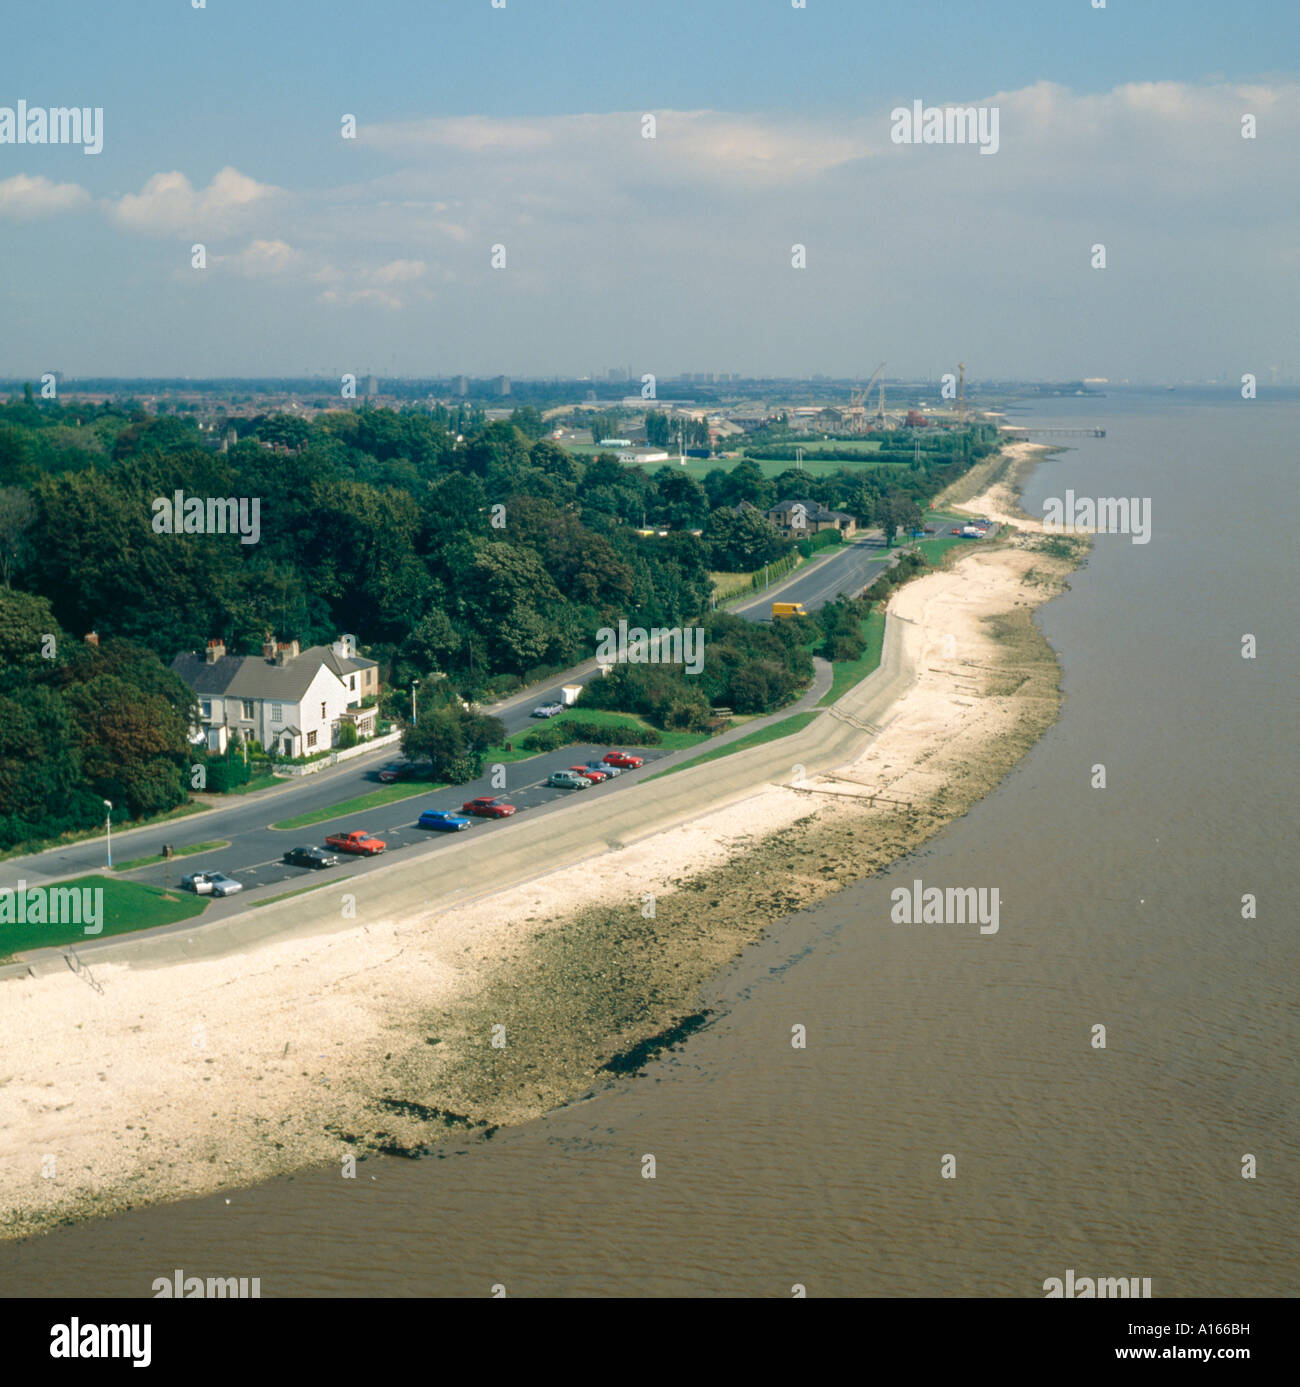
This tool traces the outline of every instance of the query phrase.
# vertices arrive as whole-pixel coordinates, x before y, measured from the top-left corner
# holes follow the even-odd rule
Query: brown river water
[[[1030,475],[1024,506],[1036,515],[1049,495],[1150,497],[1151,542],[1099,535],[1088,563],[1038,619],[1063,662],[1062,718],[989,798],[891,871],[785,920],[704,991],[712,1022],[634,1078],[536,1122],[440,1158],[367,1160],[348,1181],[334,1167],[0,1246],[0,1293],[149,1296],[154,1277],[188,1274],[260,1277],[263,1295],[524,1295],[656,1296],[665,1295],[907,1295],[1041,1296],[1047,1277],[1149,1276],[1154,1296],[1288,1296],[1297,1293],[1296,856],[1294,852],[1297,546],[1279,512],[1291,497],[1300,403],[1181,392],[1045,402],[1013,421],[1107,427],[1107,439],[1079,439]],[[892,888],[927,885],[998,888],[999,926],[891,923]],[[1243,634],[1257,637],[1258,659],[1241,658]],[[1241,918],[1245,893],[1257,897],[1257,919]],[[1107,789],[1091,787],[1095,764],[1106,766]],[[792,1047],[792,1027],[806,1026],[806,1048]]]

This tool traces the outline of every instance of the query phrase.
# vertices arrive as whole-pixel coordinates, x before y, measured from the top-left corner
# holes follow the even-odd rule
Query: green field
[[[230,846],[229,841],[221,840],[178,847],[174,850],[173,857],[184,857]],[[125,872],[159,864],[166,860],[162,854],[136,859],[114,865],[114,872]]]
[[[832,682],[828,692],[818,701],[818,707],[831,704],[878,667],[881,655],[885,625],[884,611],[874,610],[861,623],[861,630],[867,642],[863,655],[856,660],[835,662],[832,667]]]
[[[819,714],[815,711],[805,711],[780,720],[726,745],[717,747],[678,765],[646,778],[652,780],[760,745],[791,735],[803,729]]]
[[[51,888],[28,888],[29,912],[31,898],[38,889],[47,901],[46,913],[51,913],[54,902],[61,899],[52,892],[89,889],[102,892],[102,910],[96,909],[97,923],[103,927],[94,935],[87,935],[83,924],[67,924],[0,922],[0,961],[20,951],[86,942],[89,938],[101,938],[148,929],[192,918],[201,914],[207,904],[205,899],[182,892],[165,893],[161,888],[98,876],[87,876],[56,884]],[[16,898],[4,901],[4,914],[16,909]]]

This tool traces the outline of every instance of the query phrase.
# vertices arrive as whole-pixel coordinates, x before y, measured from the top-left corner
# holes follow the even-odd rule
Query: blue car
[[[457,831],[470,828],[473,821],[467,817],[463,817],[447,811],[428,810],[421,813],[418,820],[418,827],[446,831]]]

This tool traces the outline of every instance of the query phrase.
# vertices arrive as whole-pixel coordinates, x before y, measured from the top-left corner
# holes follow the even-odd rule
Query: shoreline
[[[952,552],[947,567],[902,586],[889,601],[891,661],[794,736],[728,758],[752,783],[723,785],[716,767],[669,777],[664,792],[635,791],[632,808],[672,815],[624,843],[612,809],[608,838],[575,846],[586,815],[576,805],[548,860],[574,859],[497,890],[479,877],[470,903],[416,902],[400,876],[357,889],[352,921],[319,921],[333,895],[256,912],[317,921],[301,931],[259,940],[250,933],[223,954],[142,967],[96,962],[94,993],[73,973],[4,984],[8,1006],[0,1017],[0,1238],[25,1237],[60,1223],[249,1184],[296,1169],[374,1152],[410,1154],[528,1120],[611,1082],[699,1024],[701,985],[784,917],[884,868],[937,833],[993,789],[1056,719],[1061,699],[1057,657],[1032,620],[1033,611],[1062,591],[1087,542],[1050,540],[1017,506],[1019,479],[1051,449],[1012,443],[935,500],[1002,519],[1018,531],[1004,540]],[[705,806],[684,816],[670,802],[686,789]],[[803,748],[811,748],[805,784],[789,783]],[[865,801],[871,789],[907,805]],[[880,721],[875,736],[856,726]]]

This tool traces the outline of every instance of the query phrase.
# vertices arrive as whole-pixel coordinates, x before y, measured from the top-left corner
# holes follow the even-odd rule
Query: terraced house
[[[359,738],[371,737],[375,730],[377,706],[362,706],[363,700],[379,697],[378,664],[357,654],[351,638],[343,637],[331,646],[314,646],[300,652],[298,642],[265,642],[261,656],[230,656],[220,639],[209,640],[205,652],[178,655],[171,668],[193,689],[199,701],[200,719],[191,740],[220,755],[232,741],[257,740],[266,750],[285,756],[309,755],[338,745],[340,729],[347,723],[355,724]]]

